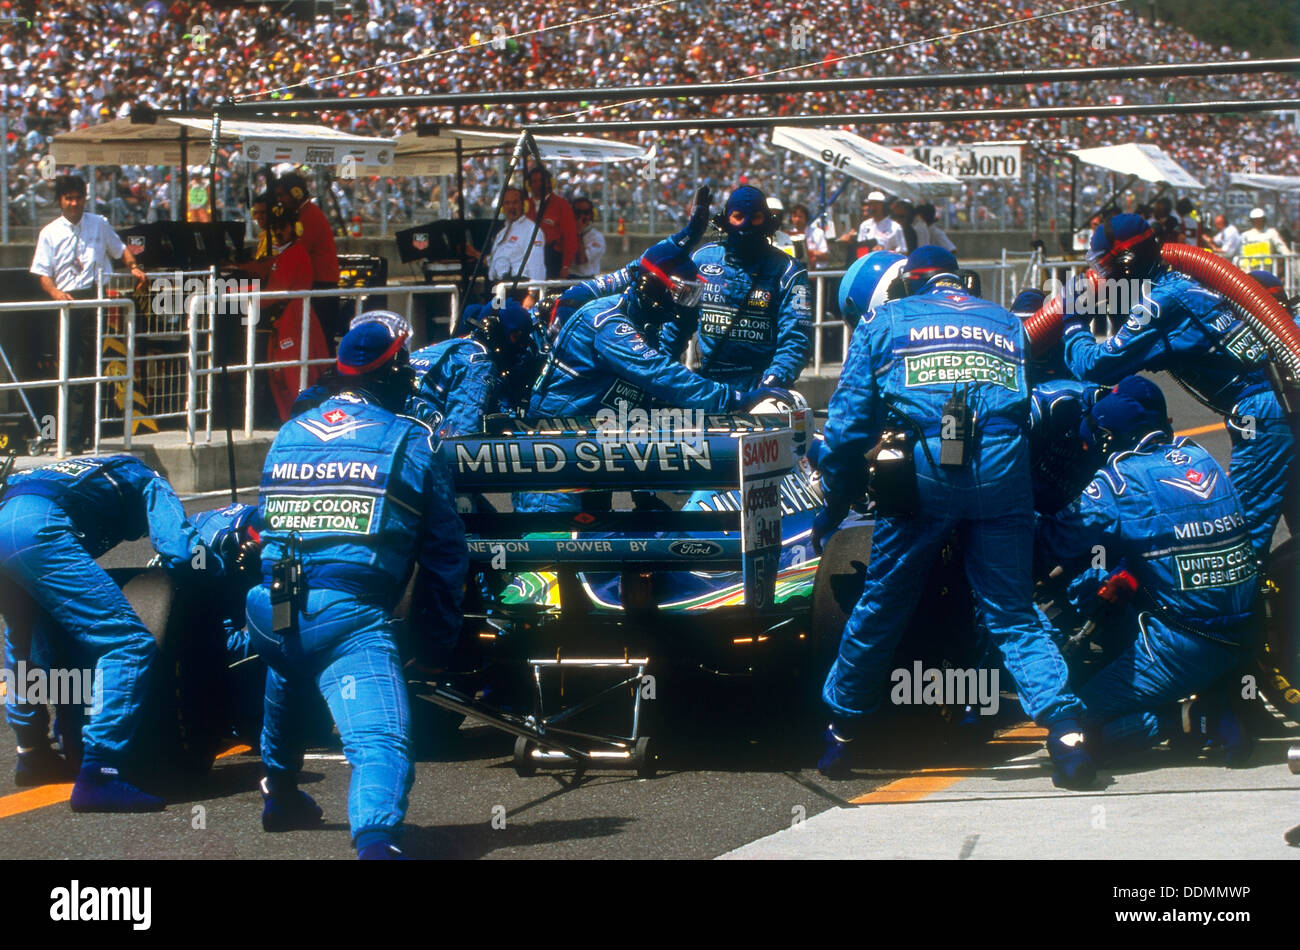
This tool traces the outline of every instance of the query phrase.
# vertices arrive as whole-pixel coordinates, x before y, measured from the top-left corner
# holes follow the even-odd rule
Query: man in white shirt
[[[906,240],[902,228],[886,214],[886,196],[881,191],[871,191],[863,207],[866,216],[856,232],[857,244],[857,256],[863,256],[873,250],[885,250],[903,254],[907,253]],[[840,240],[849,240],[851,235],[846,235]]]
[[[589,199],[579,197],[572,202],[572,207],[579,234],[579,248],[570,272],[570,276],[579,279],[589,279],[601,275],[601,260],[606,249],[606,241],[602,232],[594,226],[594,206]]]
[[[506,190],[502,207],[505,223],[497,232],[488,251],[487,266],[488,280],[492,282],[508,280],[518,274],[522,274],[523,282],[546,280],[543,239],[544,234],[534,221],[524,216],[524,200],[522,190],[513,187]],[[466,254],[477,258],[481,252],[470,246]]]
[[[1213,223],[1216,231],[1213,237],[1213,242],[1219,253],[1230,259],[1236,257],[1241,250],[1242,240],[1240,232],[1229,222],[1223,214],[1215,215]]]
[[[1242,242],[1240,267],[1247,271],[1258,269],[1274,270],[1276,265],[1273,254],[1290,254],[1290,249],[1275,228],[1267,227],[1265,210],[1257,207],[1250,212],[1250,228],[1241,235]]]
[[[144,282],[146,275],[104,216],[85,212],[87,185],[79,176],[64,175],[55,180],[55,197],[63,214],[40,231],[30,272],[38,276],[43,290],[52,300],[94,299],[101,282],[114,273],[110,258],[120,258],[138,282]],[[95,375],[94,311],[71,311],[69,322],[69,377]],[[83,451],[91,442],[87,416],[94,390],[87,386],[69,387],[67,444],[72,452]],[[40,314],[38,326],[57,329],[57,318],[49,311]],[[56,336],[51,352],[58,353]]]

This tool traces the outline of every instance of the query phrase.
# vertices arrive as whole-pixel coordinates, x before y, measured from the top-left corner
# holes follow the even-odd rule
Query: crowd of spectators
[[[1036,0],[951,0],[945,3],[783,0],[713,3],[685,0],[586,5],[560,0],[448,0],[438,3],[378,0],[335,3],[329,16],[293,17],[281,4],[213,9],[204,2],[48,0],[30,32],[11,25],[0,34],[0,63],[8,121],[7,153],[13,221],[49,219],[51,198],[36,166],[53,134],[128,115],[133,105],[210,107],[221,96],[345,97],[521,88],[712,82],[752,78],[802,65],[789,79],[1245,59],[1251,52],[1207,45],[1169,24],[1153,22],[1120,3],[1054,16],[1060,5]],[[935,109],[1278,98],[1298,95],[1300,83],[1285,75],[1269,74],[1146,82],[1065,83],[688,100],[647,99],[606,105],[551,103],[514,107],[326,112],[318,121],[361,134],[395,136],[430,121],[504,126],[566,115],[592,120]],[[1300,175],[1300,137],[1292,120],[1275,114],[1000,121],[869,127],[864,134],[882,143],[934,145],[1021,139],[1062,148],[1138,142],[1154,143],[1216,188],[1235,170]],[[647,181],[630,168],[567,167],[560,186],[567,196],[590,195],[610,218],[677,214],[702,178],[726,187],[746,177],[793,202],[821,208],[818,170],[806,160],[771,145],[764,130],[728,130],[616,136],[660,145],[654,179]],[[430,179],[365,179],[337,183],[330,206],[344,228],[356,222],[410,221],[455,204],[452,183]],[[99,170],[93,187],[102,210],[129,219],[171,216],[181,188],[162,169]],[[979,182],[940,213],[946,226],[1030,227],[1027,186]],[[466,169],[465,197],[471,215],[488,211],[499,185],[500,163],[476,162]],[[1046,159],[1037,169],[1046,214],[1060,213],[1071,173],[1067,163]],[[232,148],[222,154],[231,171],[218,190],[220,199],[241,205],[256,188]],[[842,201],[845,226],[865,188]]]

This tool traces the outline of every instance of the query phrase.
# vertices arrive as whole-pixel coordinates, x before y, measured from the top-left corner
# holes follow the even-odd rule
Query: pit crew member
[[[271,321],[267,357],[268,363],[302,359],[303,345],[303,309],[305,300],[308,308],[306,346],[308,360],[326,359],[330,354],[323,325],[316,312],[318,298],[297,298],[267,303],[263,312]],[[267,288],[271,292],[313,290],[312,270],[313,264],[309,252],[295,232],[296,212],[276,203],[269,212],[269,226],[274,242],[275,257],[271,266]],[[301,372],[298,366],[287,366],[269,371],[268,381],[281,421],[289,419],[299,388]],[[309,387],[321,376],[321,366],[308,365],[306,377]]]
[[[1109,385],[1134,372],[1166,370],[1201,402],[1224,417],[1232,443],[1230,475],[1243,507],[1257,555],[1267,555],[1284,500],[1285,487],[1294,464],[1294,442],[1284,414],[1258,361],[1266,355],[1257,351],[1246,327],[1220,295],[1162,264],[1154,234],[1141,216],[1122,214],[1099,226],[1092,236],[1087,259],[1104,278],[1125,279],[1141,291],[1116,335],[1099,344],[1090,330],[1091,306],[1068,307],[1064,330],[1065,361],[1076,378]]]
[[[38,641],[44,655],[92,664],[102,681],[82,734],[83,756],[71,795],[71,808],[81,812],[134,812],[163,810],[164,801],[139,787],[133,742],[144,726],[142,720],[157,652],[155,641],[116,584],[94,560],[121,542],[147,535],[165,567],[185,570],[201,566],[219,576],[221,561],[205,549],[167,480],[134,457],[122,455],[62,461],[9,477],[0,502],[0,572],[8,583],[7,594],[30,599],[24,604],[3,604],[15,643],[12,654],[21,660],[28,638]],[[31,706],[6,706],[19,743],[19,769],[57,770],[47,740],[48,723],[43,711]],[[13,618],[21,613],[31,620],[28,629],[16,629]]]
[[[399,412],[408,397],[411,381],[405,335],[383,320],[354,325],[339,344],[338,371],[353,384],[291,420],[280,430],[265,461],[258,506],[263,528],[262,582],[248,594],[247,613],[252,647],[268,662],[261,753],[265,767],[263,829],[276,831],[315,826],[323,813],[297,786],[306,740],[300,726],[312,689],[319,690],[330,708],[353,771],[349,795],[349,823],[359,858],[400,858],[397,846],[412,779],[407,691],[395,639],[394,612],[415,564],[420,570],[411,624],[429,645],[451,646],[458,632],[467,553],[449,476],[435,457],[431,428]]]
[[[1067,508],[1039,523],[1036,553],[1042,566],[1061,564],[1073,573],[1086,568],[1070,587],[1081,608],[1096,595],[1106,574],[1122,566],[1136,579],[1137,597],[1126,617],[1128,648],[1089,680],[1080,691],[1088,740],[1098,756],[1112,756],[1169,739],[1197,746],[1216,740],[1225,747],[1229,765],[1245,764],[1251,740],[1228,704],[1220,681],[1245,663],[1254,645],[1253,610],[1257,594],[1256,562],[1244,514],[1231,482],[1209,453],[1187,438],[1173,438],[1162,391],[1147,379],[1130,375],[1094,404],[1081,425],[1081,436],[1105,463],[1080,497]],[[1195,707],[1179,707],[1178,701],[1195,693],[1200,699]],[[1107,559],[1104,566],[1090,567],[1100,549]]]
[[[1064,363],[1062,346],[1058,343],[1046,351],[1035,353],[1026,364],[1030,393],[1029,439],[1031,476],[1035,511],[1044,514],[1056,512],[1075,498],[1095,473],[1096,467],[1086,455],[1078,433],[1084,414],[1107,391],[1105,387],[1072,379]],[[1028,289],[1018,294],[1010,310],[1024,322],[1045,303],[1047,296],[1042,290]]]
[[[792,387],[810,358],[812,342],[807,271],[803,265],[770,244],[772,215],[763,191],[745,184],[732,191],[721,218],[726,237],[724,243],[704,245],[692,257],[707,284],[699,307],[698,336],[700,375],[743,390],[764,386]],[[684,349],[689,323],[667,326],[661,339],[664,348],[673,353]]]
[[[532,317],[520,304],[508,299],[503,306],[471,305],[466,308],[461,323],[470,328],[468,333],[422,349],[411,355],[411,365],[420,377],[418,395],[431,409],[430,423],[440,438],[479,431],[484,414],[497,413],[517,414],[520,408],[527,405],[531,385],[536,377],[536,350],[532,333]]]
[[[309,258],[311,270],[311,290],[338,289],[340,276],[337,249],[333,230],[324,212],[308,193],[305,179],[295,171],[276,179],[271,189],[276,201],[296,214],[295,236]],[[312,297],[312,306],[320,322],[327,345],[332,347],[342,332],[339,298],[334,296]]]
[[[710,380],[673,361],[653,345],[685,313],[687,320],[697,308],[705,286],[691,258],[669,240],[651,247],[638,263],[637,282],[617,297],[604,297],[589,302],[570,317],[561,328],[529,403],[529,416],[537,418],[593,414],[602,408],[617,409],[620,401],[633,407],[646,406],[653,400],[668,406],[722,411],[755,400],[756,393],[741,394],[731,385]]]
[[[595,414],[602,409],[648,408],[652,404],[719,412],[754,404],[770,392],[784,392],[770,387],[742,393],[725,383],[710,380],[687,369],[656,345],[668,321],[691,320],[705,286],[689,256],[669,239],[652,246],[638,262],[636,282],[617,297],[603,297],[585,304],[560,327],[527,409],[530,419]],[[576,510],[583,501],[579,496],[554,493],[524,495],[516,507],[525,510]]]
[[[1078,719],[1083,708],[1067,688],[1067,666],[1041,625],[1032,603],[1033,514],[1031,509],[1028,445],[1023,431],[1029,396],[1025,376],[1025,336],[1019,319],[997,305],[966,295],[953,254],[929,244],[909,254],[903,276],[908,296],[862,311],[877,289],[880,273],[869,256],[854,264],[840,284],[841,313],[860,315],[838,387],[831,399],[820,466],[827,507],[814,522],[814,537],[819,543],[867,488],[863,454],[878,441],[885,426],[909,430],[915,442],[915,496],[876,520],[864,591],[844,630],[838,654],[821,693],[832,717],[819,769],[832,776],[848,769],[850,741],[883,699],[893,653],[920,596],[929,567],[952,531],[958,530],[967,573],[978,610],[1018,688],[1025,713],[1048,728],[1055,783],[1067,787],[1087,787],[1095,774]]]

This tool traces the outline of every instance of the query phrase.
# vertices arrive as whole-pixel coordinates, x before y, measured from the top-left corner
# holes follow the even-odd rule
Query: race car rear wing
[[[814,429],[810,409],[784,415],[738,416],[691,414],[687,425],[641,425],[636,413],[616,419],[605,417],[489,423],[493,431],[446,439],[440,451],[453,474],[467,533],[470,560],[480,568],[513,572],[555,567],[575,571],[668,570],[743,571],[746,607],[763,607],[772,603],[781,538],[781,481],[794,467]],[[484,511],[474,500],[477,495],[502,492],[590,492],[689,491],[740,488],[741,511],[596,510],[558,513]],[[564,534],[568,537],[537,537],[542,533]]]

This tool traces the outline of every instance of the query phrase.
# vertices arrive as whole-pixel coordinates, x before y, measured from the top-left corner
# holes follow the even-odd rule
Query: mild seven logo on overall
[[[957,326],[948,325],[913,328],[909,331],[909,342],[924,342],[967,341],[976,345],[956,348],[927,348],[921,352],[914,351],[904,354],[905,384],[907,388],[975,382],[987,382],[1015,392],[1018,388],[1018,354],[1016,342],[1002,334],[984,327],[967,325]]]

